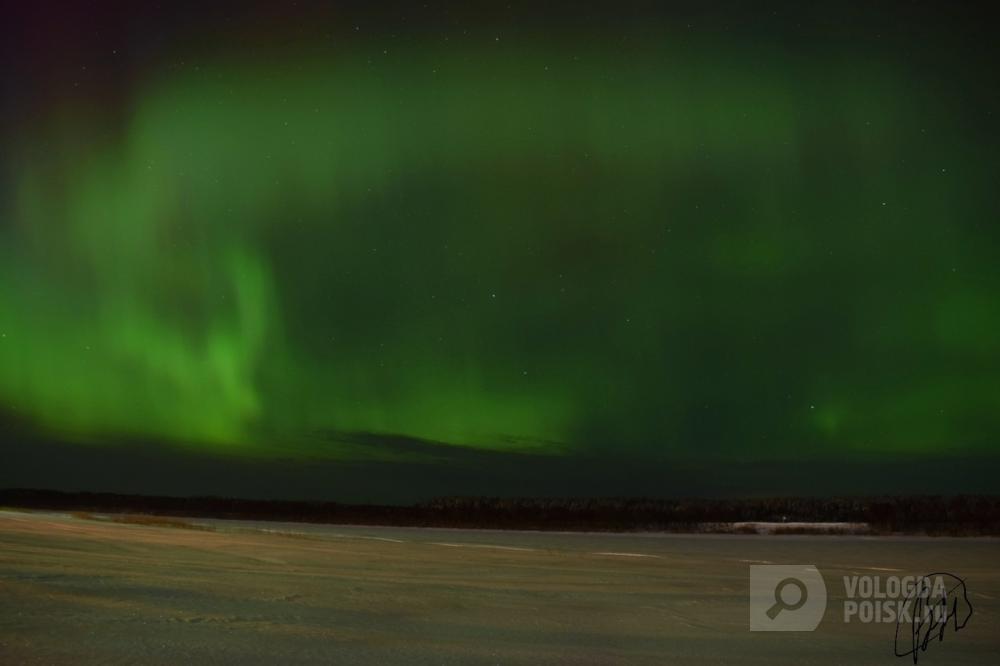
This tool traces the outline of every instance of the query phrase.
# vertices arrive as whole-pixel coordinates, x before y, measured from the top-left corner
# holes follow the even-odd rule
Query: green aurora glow
[[[80,442],[146,438],[239,453],[355,457],[406,455],[358,447],[336,433],[385,433],[489,450],[527,450],[560,455],[599,450],[630,457],[776,455],[794,459],[835,452],[995,451],[1000,388],[996,335],[1000,325],[995,198],[995,140],[983,141],[956,92],[963,82],[927,76],[901,58],[760,53],[752,60],[705,43],[684,48],[639,43],[627,59],[610,50],[526,42],[514,48],[465,47],[463,59],[419,41],[406,52],[367,59],[304,50],[261,59],[222,56],[145,75],[113,126],[80,108],[62,108],[29,124],[5,153],[13,176],[0,241],[0,404],[61,436]]]

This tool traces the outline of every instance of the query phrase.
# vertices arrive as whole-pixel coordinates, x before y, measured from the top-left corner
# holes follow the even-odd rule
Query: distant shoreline
[[[166,524],[166,518],[226,519],[344,525],[581,532],[726,534],[883,536],[890,535],[967,536],[1000,536],[1000,496],[899,496],[834,498],[660,499],[638,498],[507,498],[461,497],[441,498],[410,506],[370,505],[209,497],[169,497],[27,489],[4,489],[0,491],[0,508],[30,509],[120,516],[113,521]]]

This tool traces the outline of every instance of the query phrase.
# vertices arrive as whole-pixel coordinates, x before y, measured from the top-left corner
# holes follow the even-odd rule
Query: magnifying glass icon
[[[781,612],[785,610],[793,611],[802,607],[806,602],[808,598],[807,588],[803,582],[793,577],[789,577],[782,580],[776,585],[774,593],[775,603],[766,611],[766,615],[773,620]],[[789,587],[798,589],[799,593],[799,598],[792,603],[787,602],[784,593]]]

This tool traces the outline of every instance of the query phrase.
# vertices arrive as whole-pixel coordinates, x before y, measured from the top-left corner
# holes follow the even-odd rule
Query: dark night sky
[[[800,7],[792,3],[629,5],[587,10],[503,4],[490,11],[430,4],[306,6],[98,3],[98,7],[21,8],[2,27],[0,200],[0,485],[400,502],[443,494],[702,495],[990,491],[1000,465],[1000,298],[995,54],[988,20],[971,10],[914,4]]]

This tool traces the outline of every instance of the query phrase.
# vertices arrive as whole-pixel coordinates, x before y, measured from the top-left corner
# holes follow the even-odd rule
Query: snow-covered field
[[[964,631],[948,633],[920,656],[920,664],[987,664],[1000,658],[1000,540],[990,539],[644,534],[617,535],[330,526],[198,520],[210,530],[123,524],[50,513],[0,511],[0,663],[119,663],[530,664],[904,664],[893,655],[894,624],[844,624],[839,611],[845,574],[901,575],[948,571],[965,577],[974,614]],[[831,599],[820,629],[803,633],[749,633],[747,593],[750,563],[815,564],[824,574]]]

